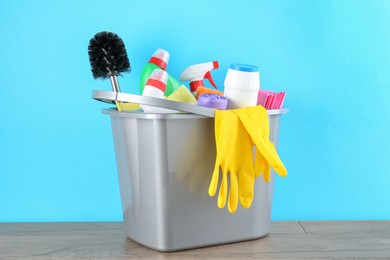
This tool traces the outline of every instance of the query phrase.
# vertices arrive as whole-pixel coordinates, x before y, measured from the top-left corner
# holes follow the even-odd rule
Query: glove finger
[[[222,177],[221,184],[220,186],[218,199],[217,204],[219,208],[224,208],[226,203],[227,191],[228,187],[227,182],[227,172],[222,169]]]
[[[255,178],[259,177],[261,173],[263,173],[265,169],[267,164],[268,164],[264,158],[258,150],[256,148],[256,157],[255,161],[254,170]]]
[[[256,179],[259,175],[263,174],[263,178],[265,182],[269,182],[271,177],[270,166],[263,156],[262,155],[257,149],[256,151],[256,155],[255,172],[255,177]]]
[[[269,161],[269,163],[274,169],[281,177],[285,177],[287,175],[287,171],[283,163],[279,157],[277,152],[275,148],[273,143],[268,140],[267,141],[266,143],[268,144],[269,150],[273,156],[273,160]]]
[[[229,194],[228,207],[228,211],[231,213],[235,213],[237,209],[238,203],[238,184],[237,175],[234,173],[230,172],[230,185]]]
[[[287,171],[279,157],[273,144],[273,143],[268,140],[261,138],[257,135],[251,135],[251,136],[255,143],[257,148],[257,151],[259,151],[268,163],[269,165],[273,167],[276,172],[281,176],[284,177],[287,175]]]
[[[219,180],[219,168],[218,160],[215,164],[215,166],[211,181],[209,187],[208,192],[209,196],[213,197],[215,195],[217,188]]]
[[[265,182],[269,182],[270,180],[271,175],[270,170],[270,166],[267,166],[265,169],[264,173],[263,171],[263,177]]]
[[[245,208],[249,208],[253,200],[254,192],[254,176],[253,167],[249,167],[251,168],[244,169],[241,173],[240,171],[239,180],[239,196],[241,205]]]

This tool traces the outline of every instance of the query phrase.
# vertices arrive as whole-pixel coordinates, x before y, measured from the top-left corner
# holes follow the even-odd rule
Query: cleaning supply
[[[286,95],[286,92],[275,92],[267,90],[259,90],[257,104],[263,106],[267,109],[281,109]]]
[[[136,103],[142,105],[146,105],[155,107],[164,108],[172,110],[190,113],[203,116],[203,117],[214,118],[215,113],[215,109],[212,109],[196,105],[197,104],[191,104],[158,98],[138,95],[126,93],[117,93],[110,91],[96,90],[92,92],[92,98],[99,101],[107,103],[112,103],[116,101],[120,102],[129,103],[127,102]]]
[[[197,89],[195,98],[198,99],[200,95],[205,94],[217,94],[223,96],[224,94],[223,92],[216,90],[200,86]]]
[[[211,61],[213,62],[209,62],[198,64],[192,65],[188,67],[184,70],[180,76],[180,81],[185,82],[190,82],[190,90],[195,96],[197,91],[198,87],[204,87],[204,83],[203,81],[205,78],[209,80],[212,86],[217,89],[217,87],[212,79],[210,71],[218,68],[219,66],[218,61]]]
[[[230,213],[235,213],[237,206],[238,197],[242,206],[246,208],[250,207],[253,199],[253,194],[254,180],[262,173],[265,181],[270,181],[270,166],[281,176],[286,177],[287,171],[280,159],[273,144],[269,139],[269,125],[267,113],[265,108],[261,106],[250,107],[230,110],[216,110],[215,115],[215,134],[217,154],[214,171],[212,177],[209,187],[209,195],[213,198],[217,189],[220,175],[219,170],[221,167],[221,174],[222,178],[219,191],[217,207],[222,208],[226,205],[226,197],[228,193],[227,176],[229,172],[230,178],[230,188],[228,198],[228,209]],[[252,144],[256,145],[256,156],[255,163],[253,163]]]
[[[216,110],[215,115],[215,135],[217,158],[216,156],[215,166],[208,192],[212,198],[217,191],[220,175],[222,179],[219,190],[217,206],[224,209],[228,195],[228,209],[230,213],[236,212],[239,199],[241,204],[244,208],[249,208],[253,200],[254,188],[253,152],[250,137],[239,120],[239,117],[231,110]],[[228,172],[230,176],[230,182],[228,179]],[[228,181],[230,190],[228,191]],[[221,176],[220,174],[221,167]]]
[[[114,92],[120,92],[119,84],[117,78],[122,72],[130,72],[131,70],[130,64],[124,44],[122,40],[119,36],[114,33],[105,31],[95,34],[94,37],[89,41],[88,51],[91,68],[94,79],[101,78],[103,79],[110,78],[112,86]]]
[[[166,100],[181,102],[192,104],[197,104],[197,100],[187,88],[183,85],[182,85],[177,89],[172,93],[172,94],[167,97],[166,96]]]
[[[103,31],[94,35],[94,37],[90,40],[88,48],[89,59],[93,76],[95,79],[100,78],[104,79],[109,78],[111,82],[112,88],[114,92],[121,92],[117,76],[121,75],[122,72],[130,72],[131,70],[130,63],[127,54],[125,46],[121,38],[117,35],[115,33]],[[119,111],[121,111],[120,106],[118,102],[116,102]]]
[[[244,64],[232,64],[228,70],[224,83],[224,96],[229,99],[229,108],[232,109],[253,106],[257,106],[258,92],[260,88],[260,77],[258,67],[256,66]]]
[[[143,91],[142,96],[153,97],[157,98],[164,99],[164,93],[166,89],[166,86],[168,78],[168,73],[165,71],[161,69],[155,69],[152,73],[147,82]],[[158,107],[149,106],[145,105],[141,105],[142,109],[147,113],[176,113],[177,111],[162,108]]]
[[[141,106],[139,104],[133,103],[126,103],[116,102],[117,107],[118,111],[132,111],[141,110]]]
[[[159,48],[154,53],[147,64],[144,67],[141,73],[140,78],[140,93],[144,93],[143,92],[145,85],[151,74],[155,69],[159,69],[166,70],[169,61],[170,55],[166,50]],[[165,96],[168,96],[173,93],[176,89],[180,87],[180,83],[174,78],[168,74],[168,78],[165,92]]]
[[[276,150],[273,144],[269,139],[269,125],[267,113],[265,108],[261,106],[256,106],[243,109],[231,110],[237,114],[240,119],[240,121],[248,133],[250,137],[252,142],[256,147],[256,152],[257,156],[260,155],[264,158],[260,157],[256,159],[255,169],[261,169],[261,163],[265,160],[267,164],[275,170],[281,177],[285,177],[287,175],[287,171],[281,160],[278,155]]]
[[[227,98],[217,94],[203,94],[199,96],[198,101],[198,105],[200,106],[212,108],[222,110],[226,110],[228,106],[228,100]]]

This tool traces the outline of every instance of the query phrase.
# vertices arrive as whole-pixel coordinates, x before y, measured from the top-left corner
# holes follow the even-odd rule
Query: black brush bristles
[[[96,34],[89,42],[88,51],[92,74],[95,79],[100,78],[106,79],[112,76],[119,76],[123,72],[130,72],[131,70],[130,64],[125,47],[124,43],[120,37],[114,33],[105,31]]]

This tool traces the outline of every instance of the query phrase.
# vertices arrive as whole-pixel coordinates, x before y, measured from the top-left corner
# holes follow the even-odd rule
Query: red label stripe
[[[145,84],[147,85],[155,87],[159,89],[164,92],[165,92],[166,88],[166,84],[163,82],[159,80],[152,79],[148,79],[147,83]]]
[[[164,70],[166,70],[167,64],[167,63],[160,59],[155,57],[151,57],[149,61],[149,62],[154,64],[158,66]]]

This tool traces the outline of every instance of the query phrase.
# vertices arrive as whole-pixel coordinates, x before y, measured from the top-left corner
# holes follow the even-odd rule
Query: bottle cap
[[[160,67],[161,69],[166,70],[167,65],[169,61],[170,55],[166,50],[160,48],[158,49],[157,49],[151,58],[150,57],[149,63],[152,63]]]
[[[161,69],[155,69],[151,74],[146,84],[146,85],[158,88],[159,89],[164,92],[165,92],[168,78],[168,73],[165,71]]]
[[[245,64],[231,64],[230,67],[230,69],[246,72],[258,72],[259,70],[257,66]]]

